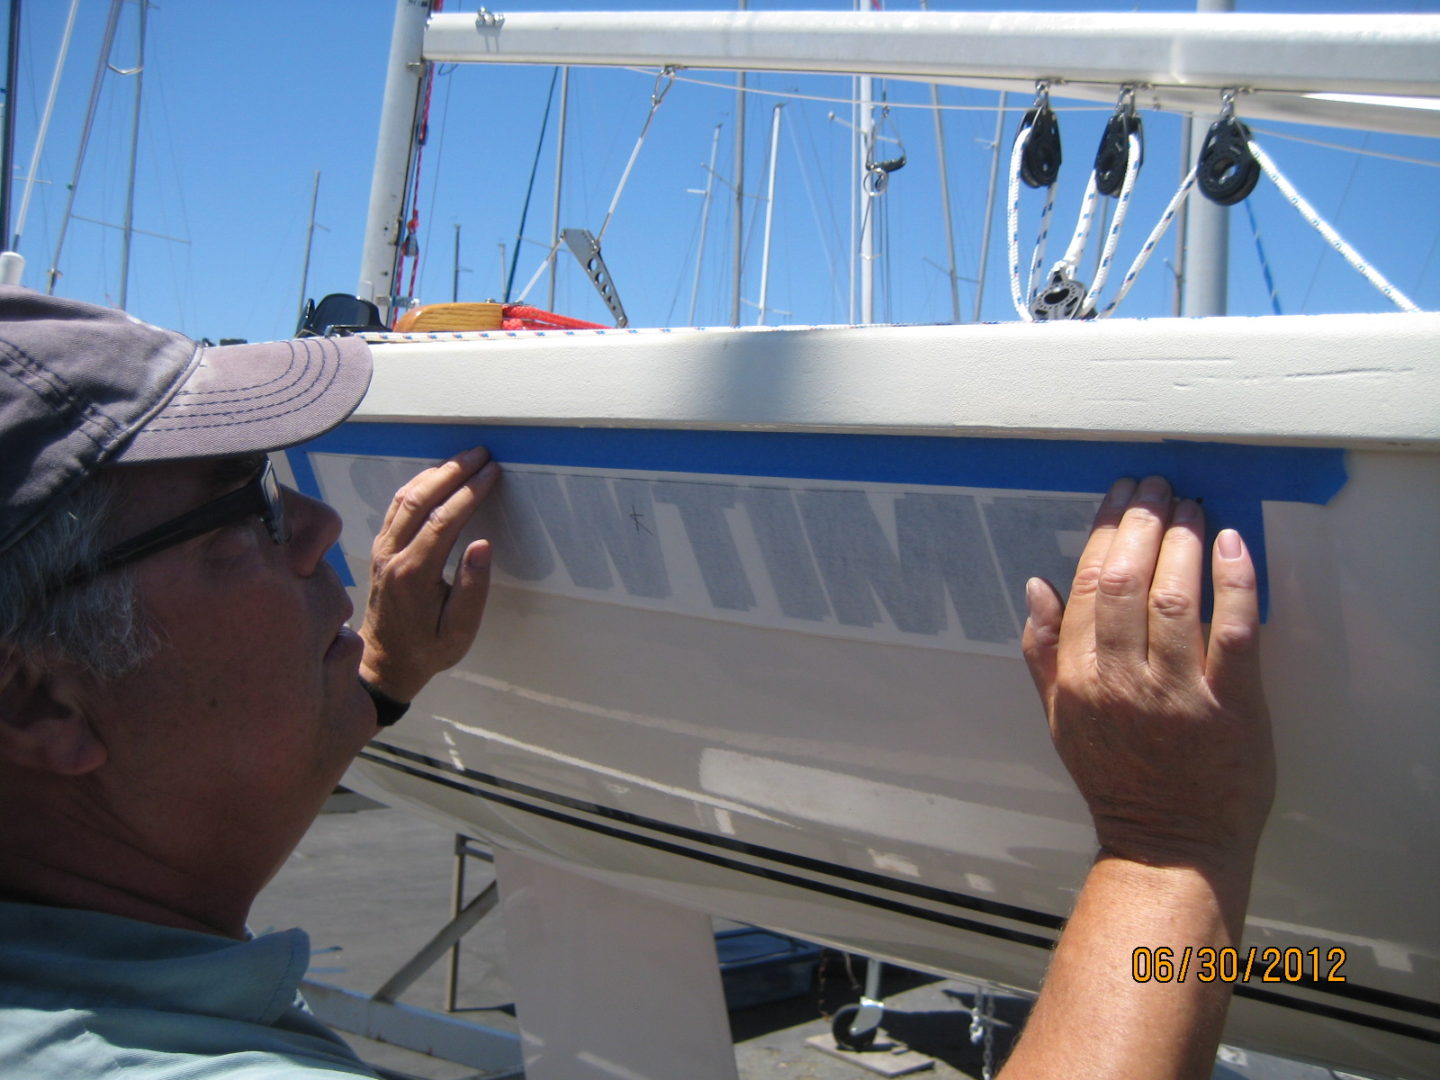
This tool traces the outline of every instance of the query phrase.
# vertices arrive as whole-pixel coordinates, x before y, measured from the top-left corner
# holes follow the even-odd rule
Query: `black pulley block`
[[[1218,205],[1229,206],[1242,201],[1254,190],[1262,169],[1247,145],[1250,135],[1247,127],[1233,117],[1224,117],[1211,125],[1197,161],[1196,182],[1201,192]]]
[[[1104,196],[1117,196],[1122,188],[1125,176],[1129,166],[1129,137],[1132,133],[1143,138],[1141,119],[1137,114],[1117,112],[1109,120],[1102,136],[1095,159],[1094,168],[1097,190]],[[1143,146],[1142,142],[1139,159],[1135,162],[1137,169],[1143,160]]]
[[[1062,160],[1061,145],[1058,120],[1053,111],[1046,105],[1028,110],[1022,121],[1021,130],[1031,128],[1029,137],[1021,156],[1021,178],[1027,186],[1034,188],[1047,187],[1055,183]]]

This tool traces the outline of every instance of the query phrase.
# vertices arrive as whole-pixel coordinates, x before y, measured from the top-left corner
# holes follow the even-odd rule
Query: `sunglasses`
[[[70,587],[155,554],[186,541],[241,521],[252,516],[259,516],[276,545],[285,543],[291,537],[285,516],[283,494],[268,457],[253,476],[241,487],[147,530],[106,550],[93,565],[80,569],[65,580],[64,587]]]

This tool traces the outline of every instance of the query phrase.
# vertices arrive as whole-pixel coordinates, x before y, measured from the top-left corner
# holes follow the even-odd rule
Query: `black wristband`
[[[382,727],[391,726],[404,716],[410,707],[409,703],[401,703],[389,697],[361,676],[359,680],[360,684],[373,701],[376,712],[378,725]]]

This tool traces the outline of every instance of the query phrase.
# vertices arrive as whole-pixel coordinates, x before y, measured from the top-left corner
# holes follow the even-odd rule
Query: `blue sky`
[[[309,294],[355,289],[394,2],[385,0],[253,0],[172,2],[150,10],[139,155],[128,309],[142,317],[198,336],[265,339],[294,332],[313,176],[321,175]],[[460,226],[462,299],[498,298],[503,288],[501,245],[512,253],[551,75],[550,68],[466,67],[436,79],[420,199],[422,259],[415,292],[425,300],[451,299],[456,225]],[[730,75],[696,72],[672,88],[660,109],[606,237],[605,256],[633,326],[687,322],[695,267],[704,170],[716,124],[722,125],[717,173],[732,175],[734,92],[699,82],[730,83]],[[1435,140],[1257,122],[1261,141],[1300,189],[1335,226],[1420,306],[1440,309],[1440,169],[1283,139],[1297,134],[1379,154],[1440,161]],[[770,279],[771,321],[829,322],[846,320],[850,135],[827,115],[845,105],[756,93],[748,111],[747,190],[762,191],[772,105],[785,99]],[[882,321],[950,321],[933,118],[925,86],[889,81],[890,123],[909,159],[883,198],[887,235],[876,311]],[[123,219],[131,124],[131,79],[107,75],[60,265],[57,293],[104,303],[119,299],[121,238],[115,225]],[[648,110],[654,74],[592,69],[573,73],[562,226],[598,230]],[[108,0],[80,0],[80,19],[21,240],[29,285],[43,288],[57,238],[108,7]],[[1263,181],[1250,200],[1285,312],[1391,309]],[[941,91],[960,276],[976,278],[996,94],[947,88]],[[16,175],[25,176],[69,0],[27,3],[17,106]],[[1178,182],[1178,119],[1148,113],[1146,162],[1117,260],[1127,265]],[[1107,113],[1093,108],[1060,113],[1067,154],[1048,261],[1060,256],[1074,221],[1088,161]],[[716,199],[711,211],[695,321],[712,324],[729,319],[730,199]],[[1270,309],[1247,216],[1232,210],[1230,312],[1262,314]],[[554,124],[539,156],[538,179],[517,273],[517,291],[540,263],[551,231]],[[1136,315],[1169,314],[1171,241],[1168,237],[1121,312]],[[1440,2],[1245,2],[1243,11],[1440,12]],[[569,254],[562,253],[555,309],[600,322],[604,310]],[[996,212],[983,317],[1010,320],[1002,207]],[[752,74],[753,90],[847,97],[849,79]],[[749,199],[745,297],[758,296],[763,204]],[[517,2],[496,10],[667,9],[672,3]],[[1193,3],[1048,2],[1047,10],[1193,10]],[[114,56],[120,66],[134,56],[137,6],[127,3]],[[778,3],[751,0],[750,9],[849,9],[847,2]],[[1022,248],[1028,252],[1039,196],[1022,209]],[[988,10],[1006,5],[932,0],[933,10]],[[962,310],[970,316],[975,285],[962,281]],[[692,0],[688,8],[729,9],[732,4]],[[1006,118],[1004,141],[1012,139],[1019,112]],[[894,0],[890,10],[915,9],[919,0]],[[13,186],[12,232],[23,189]],[[546,301],[544,281],[529,300]]]

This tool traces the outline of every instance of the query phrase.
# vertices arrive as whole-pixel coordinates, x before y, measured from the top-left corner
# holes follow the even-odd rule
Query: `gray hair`
[[[123,568],[65,588],[62,583],[78,568],[94,564],[106,546],[115,497],[114,479],[102,473],[83,482],[76,490],[59,500],[43,520],[0,557],[0,641],[17,647],[26,660],[48,671],[63,662],[95,677],[112,678],[133,670],[153,652],[156,640],[140,610],[133,574]]]

